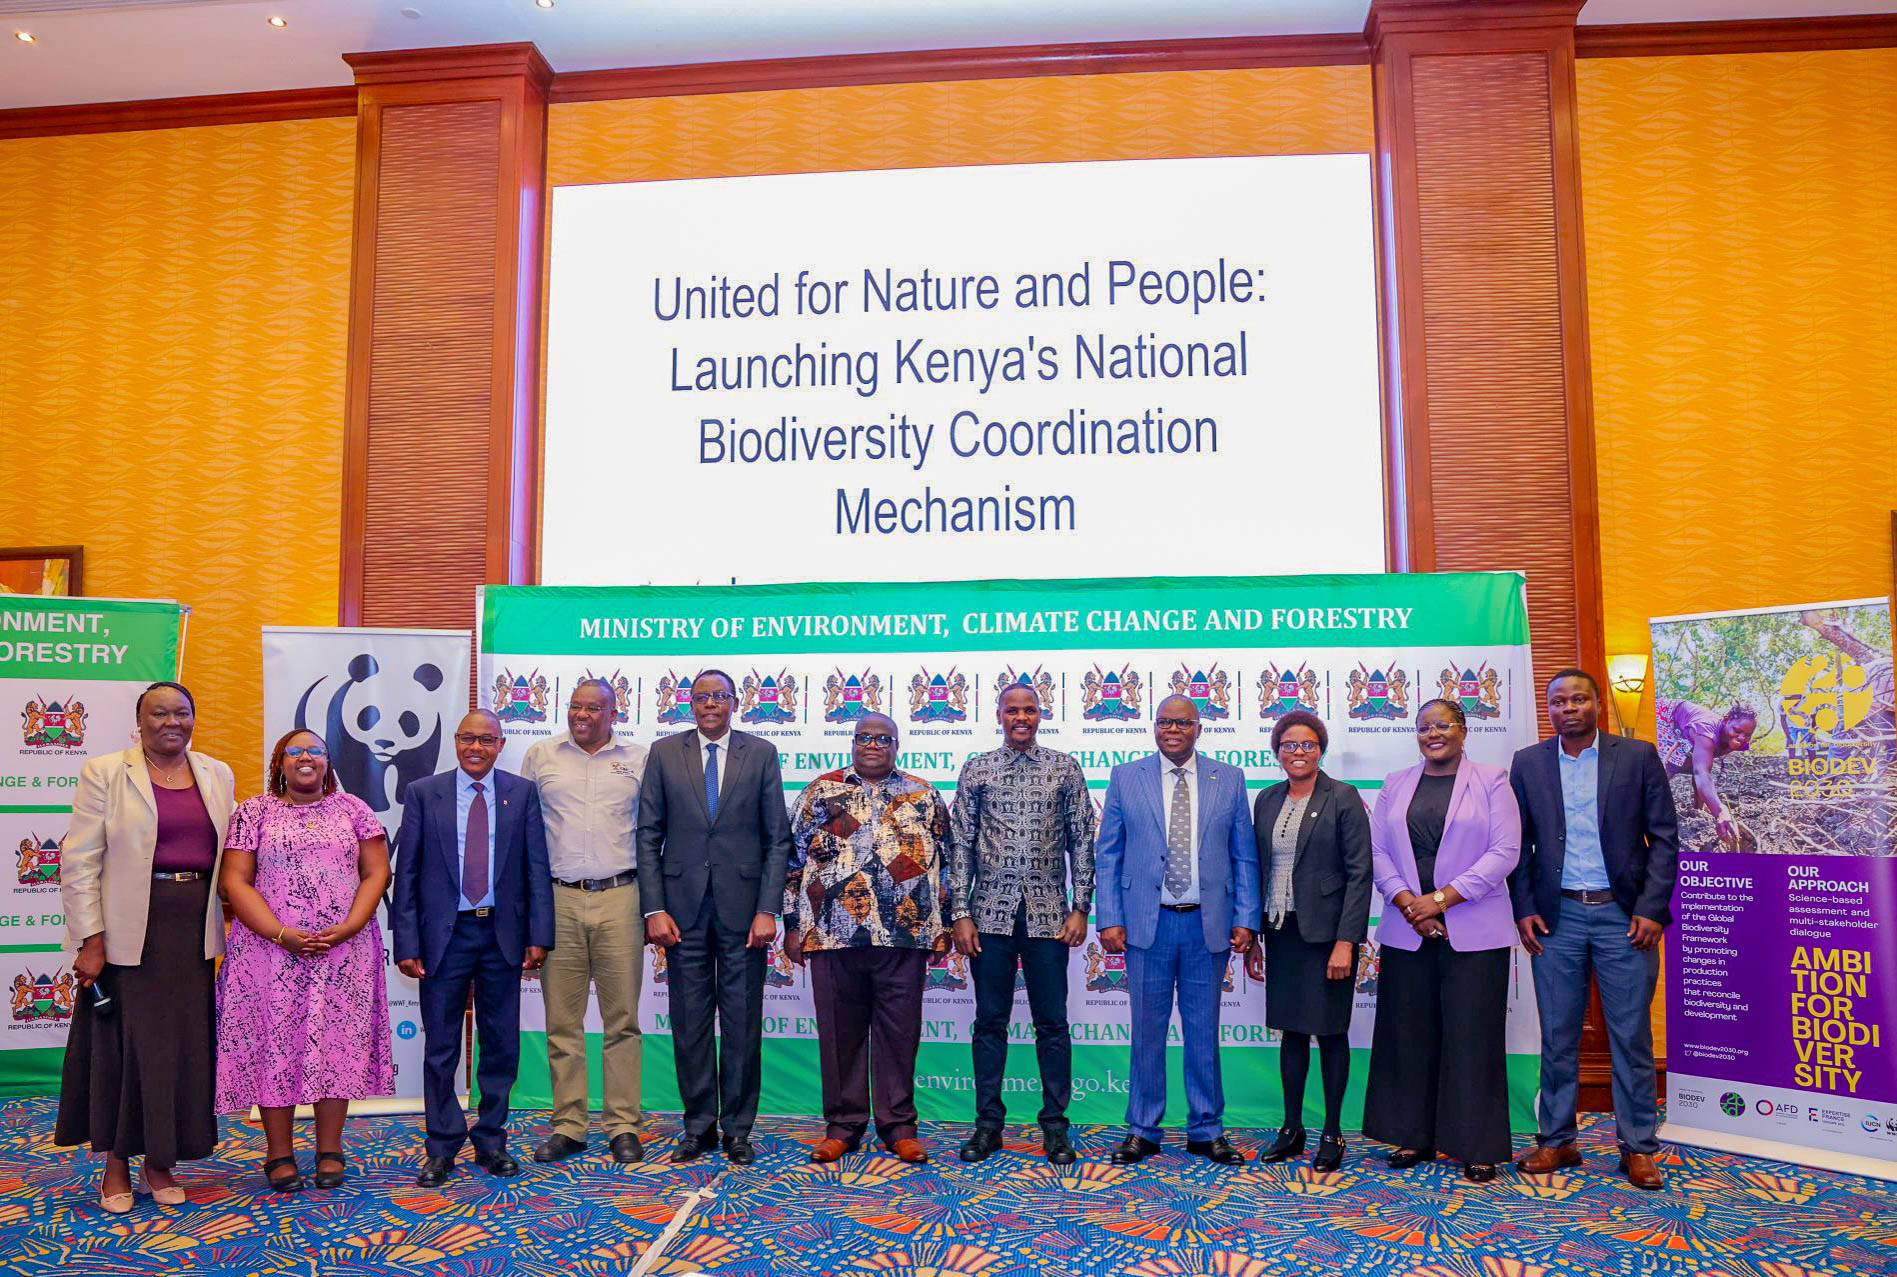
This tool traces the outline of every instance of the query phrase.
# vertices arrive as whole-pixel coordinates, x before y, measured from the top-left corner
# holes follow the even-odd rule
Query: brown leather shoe
[[[854,1151],[854,1145],[844,1140],[828,1136],[812,1147],[809,1154],[809,1161],[816,1163],[832,1163]]]
[[[1531,1174],[1547,1174],[1565,1168],[1580,1165],[1584,1159],[1572,1141],[1558,1145],[1540,1145],[1516,1160],[1519,1171]]]
[[[1619,1164],[1619,1171],[1637,1188],[1647,1191],[1658,1191],[1664,1188],[1665,1182],[1664,1176],[1657,1166],[1652,1155],[1640,1153],[1622,1153]]]
[[[914,1138],[905,1138],[894,1141],[889,1147],[889,1151],[900,1160],[906,1163],[922,1163],[928,1160],[927,1150],[920,1141]]]

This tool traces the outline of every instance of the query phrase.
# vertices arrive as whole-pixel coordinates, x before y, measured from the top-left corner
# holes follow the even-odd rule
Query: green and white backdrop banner
[[[564,729],[565,700],[576,679],[603,676],[619,690],[617,732],[641,744],[692,725],[686,690],[699,668],[722,666],[739,682],[737,725],[780,749],[788,804],[814,776],[848,763],[853,720],[874,709],[893,715],[902,733],[899,766],[936,784],[949,800],[964,760],[1001,744],[993,707],[1000,687],[1026,680],[1042,697],[1041,742],[1077,756],[1100,803],[1113,765],[1150,753],[1154,704],[1177,690],[1200,704],[1204,753],[1243,768],[1254,793],[1282,778],[1268,741],[1273,720],[1299,706],[1320,714],[1332,735],[1326,771],[1356,785],[1372,803],[1386,773],[1415,763],[1414,714],[1421,702],[1448,694],[1469,712],[1469,756],[1499,766],[1538,735],[1523,576],[1499,573],[626,587],[484,587],[479,604],[478,701],[499,714],[508,735],[500,766],[516,770],[527,747]],[[1123,1121],[1131,1039],[1126,970],[1090,933],[1070,962],[1069,1008],[1075,1046],[1075,1121]],[[945,954],[929,967],[917,1097],[924,1118],[969,1120],[973,1100],[969,1040],[974,996],[964,960]],[[815,1114],[821,1104],[814,1013],[805,972],[774,952],[765,995],[764,1111]],[[1228,1123],[1273,1126],[1281,1119],[1275,1035],[1263,1027],[1263,994],[1235,959],[1228,965],[1222,1029]],[[1518,950],[1511,973],[1508,1029],[1512,1124],[1532,1131],[1539,1041],[1528,965]],[[647,1107],[676,1109],[664,956],[648,948],[641,1003]],[[1032,1121],[1039,1089],[1024,989],[1018,985],[1007,1083],[1010,1112]],[[536,980],[523,983],[523,1055],[516,1103],[547,1103],[543,1008]],[[1351,1035],[1356,1075],[1348,1120],[1358,1121],[1380,963],[1374,942],[1363,949]],[[1183,1107],[1175,1018],[1171,1106]],[[597,1008],[589,1011],[589,1050],[598,1051]]]
[[[172,602],[0,595],[0,701],[17,719],[0,738],[0,846],[9,856],[0,903],[0,984],[8,990],[10,1009],[0,1036],[0,1094],[44,1094],[55,1090],[77,991],[71,975],[60,895],[60,859],[80,770],[89,758],[123,749],[135,739],[136,697],[152,681],[176,678],[186,609]]]

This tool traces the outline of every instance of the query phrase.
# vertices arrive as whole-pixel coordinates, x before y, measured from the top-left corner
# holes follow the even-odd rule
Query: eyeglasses
[[[1452,722],[1444,723],[1418,724],[1415,730],[1418,737],[1434,735],[1447,735],[1457,729],[1458,725]]]
[[[319,745],[311,746],[290,746],[285,748],[284,752],[285,758],[298,758],[306,756],[313,758],[327,758],[327,749]]]
[[[734,699],[733,692],[721,690],[716,692],[700,693],[692,693],[691,702],[696,705],[720,704],[729,702]]]
[[[1321,752],[1321,744],[1317,741],[1292,741],[1286,740],[1279,745],[1278,750],[1281,754],[1286,753],[1300,754]]]
[[[478,735],[463,733],[456,733],[455,738],[457,744],[465,746],[478,745],[487,748],[491,748],[500,744],[502,738],[496,735],[488,734]]]
[[[1172,728],[1184,730],[1197,725],[1199,720],[1168,717],[1160,717],[1155,720],[1155,728],[1164,729]]]
[[[871,746],[887,748],[893,746],[896,742],[896,737],[889,734],[856,734],[853,738],[855,745]]]

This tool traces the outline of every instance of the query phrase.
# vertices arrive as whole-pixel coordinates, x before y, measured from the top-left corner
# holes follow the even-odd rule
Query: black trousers
[[[424,1090],[428,1156],[451,1158],[470,1137],[478,1153],[493,1153],[505,1148],[510,1093],[518,1075],[520,966],[505,959],[495,939],[492,919],[463,914],[457,916],[443,962],[418,983],[424,1032]],[[476,1076],[480,1095],[476,1122],[470,1133],[461,1108],[456,1079],[462,1048],[462,1018],[472,988],[479,1048]]]
[[[921,1031],[922,1002],[928,954],[925,950],[881,947],[859,947],[814,952],[807,956],[816,1010],[826,1135],[852,1144],[859,1140],[873,1112],[878,1133],[885,1146],[917,1134],[914,1073]]]
[[[1006,1112],[1001,1096],[1008,1044],[1007,1031],[1012,1014],[1015,972],[1019,969],[1024,975],[1035,1032],[1042,1093],[1039,1121],[1044,1130],[1063,1131],[1069,1126],[1065,1113],[1071,1098],[1071,1041],[1067,1013],[1067,973],[1070,949],[1058,939],[1028,938],[1024,906],[1018,911],[1013,934],[980,934],[981,950],[970,962],[977,1007],[971,1036],[978,1126],[997,1130],[1005,1124]]]
[[[1500,1164],[1511,1155],[1505,1046],[1507,985],[1510,949],[1457,952],[1446,941],[1425,940],[1417,952],[1383,946],[1363,1128],[1366,1137],[1400,1147],[1435,1150],[1468,1164]]]
[[[747,948],[748,930],[732,930],[719,923],[711,892],[707,889],[697,918],[681,925],[681,938],[667,956],[675,1068],[686,1134],[703,1137],[721,1129],[726,1139],[749,1137],[759,1106],[761,1078],[761,1025],[766,950]]]

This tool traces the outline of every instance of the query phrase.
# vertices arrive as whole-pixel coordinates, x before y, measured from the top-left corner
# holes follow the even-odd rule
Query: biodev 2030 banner
[[[1894,694],[1890,600],[1879,599],[1653,620],[1659,744],[1681,818],[1681,860],[1668,986],[1669,1090],[1666,1139],[1897,1179],[1897,828],[1897,698]]]
[[[1326,770],[1374,795],[1386,773],[1416,762],[1415,709],[1436,696],[1454,697],[1469,715],[1471,756],[1499,766],[1536,737],[1538,698],[1532,685],[1523,577],[1496,573],[648,587],[485,587],[480,608],[478,699],[502,719],[508,738],[500,765],[516,769],[528,745],[563,730],[565,702],[576,679],[601,676],[618,690],[616,732],[641,744],[692,727],[688,688],[700,668],[721,666],[739,685],[735,724],[780,749],[788,802],[816,775],[848,764],[855,720],[871,710],[893,715],[902,737],[898,765],[952,795],[963,761],[1001,745],[994,704],[1001,687],[1025,683],[1042,701],[1041,742],[1077,756],[1098,805],[1113,765],[1153,752],[1153,707],[1176,692],[1200,705],[1203,753],[1242,768],[1254,792],[1282,778],[1268,741],[1274,721],[1296,707],[1319,713],[1331,730]],[[1130,1033],[1126,969],[1091,933],[1069,962],[1069,1013],[1075,1047],[1075,1121],[1116,1122],[1124,1118]],[[968,1042],[974,995],[964,961],[942,953],[928,971],[917,1100],[925,1117],[967,1119],[973,1101]],[[815,1113],[820,1090],[807,973],[773,952],[765,986],[765,1111]],[[1223,1021],[1229,1122],[1254,1127],[1278,1122],[1275,1038],[1263,1025],[1263,995],[1234,960],[1226,970]],[[664,954],[649,950],[641,1002],[647,1104],[675,1108]],[[1539,1040],[1527,965],[1518,958],[1510,984],[1511,1114],[1519,1129],[1531,1129]],[[1025,995],[1018,988],[1006,1103],[1024,1119],[1039,1106]],[[1347,1120],[1357,1121],[1381,958],[1374,942],[1363,949],[1351,1035],[1359,1074]],[[547,1103],[539,987],[523,985],[521,1104]]]

